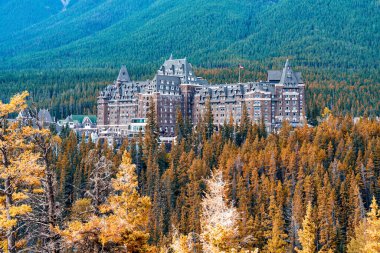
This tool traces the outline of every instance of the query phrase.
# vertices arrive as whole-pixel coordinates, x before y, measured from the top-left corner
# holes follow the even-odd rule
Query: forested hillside
[[[99,142],[95,144],[79,141],[75,133],[66,129],[58,136],[45,129],[36,129],[26,126],[20,127],[17,122],[5,124],[9,114],[18,112],[26,107],[25,100],[27,92],[14,97],[9,104],[0,104],[0,140],[0,248],[7,252],[115,252],[188,253],[192,252],[221,253],[285,252],[322,253],[339,252],[358,253],[379,252],[380,210],[378,205],[380,198],[380,122],[365,118],[355,124],[351,117],[335,117],[326,113],[323,123],[313,128],[306,126],[294,129],[286,122],[278,133],[266,133],[264,125],[252,125],[245,109],[239,126],[226,122],[218,133],[213,131],[211,106],[207,105],[204,117],[197,126],[197,132],[179,113],[176,130],[177,142],[172,144],[170,149],[158,143],[158,127],[155,121],[154,102],[150,106],[145,136],[125,141],[120,148]]]
[[[237,73],[234,69],[239,62],[246,67],[245,81],[258,77],[265,79],[265,70],[282,67],[287,57],[292,59],[293,67],[302,71],[309,86],[309,118],[314,118],[324,106],[330,107],[336,114],[379,115],[379,91],[380,26],[379,22],[380,16],[379,3],[375,0],[334,0],[328,1],[296,0],[224,1],[208,0],[167,0],[147,1],[125,0],[83,0],[71,1],[64,12],[60,1],[51,1],[57,5],[52,12],[41,11],[36,13],[34,22],[28,21],[23,12],[31,11],[26,4],[18,4],[11,0],[7,9],[4,3],[0,5],[1,18],[13,20],[6,12],[10,8],[21,16],[10,25],[8,21],[1,22],[7,34],[0,38],[0,81],[4,90],[0,95],[1,99],[9,98],[11,94],[25,89],[33,91],[30,95],[42,106],[49,106],[58,118],[70,113],[93,112],[97,89],[114,79],[121,64],[126,64],[134,79],[151,77],[162,62],[172,53],[177,57],[187,57],[198,70],[200,75],[206,72],[215,74],[206,76],[215,82],[225,82],[237,79]],[[86,98],[78,94],[77,90],[85,90]],[[40,10],[45,5],[41,3],[32,7]],[[60,96],[64,96],[66,103],[58,103]],[[51,102],[50,94],[56,94],[57,98]],[[9,34],[12,28],[16,33]]]
[[[13,34],[20,32],[24,29],[30,28],[32,26],[52,16],[57,13],[61,10],[63,10],[63,6],[60,0],[50,1],[52,0],[41,0],[37,1],[29,0],[6,0],[0,1],[0,41],[2,41]]]

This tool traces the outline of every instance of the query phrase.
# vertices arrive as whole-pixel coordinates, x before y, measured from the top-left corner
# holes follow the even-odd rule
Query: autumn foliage
[[[252,124],[248,118],[239,125],[234,124],[233,117],[215,131],[209,123],[213,113],[206,113],[204,119],[194,128],[186,118],[179,114],[176,131],[180,137],[175,144],[165,145],[159,143],[154,111],[149,114],[147,133],[118,145],[109,146],[107,142],[87,143],[65,128],[58,137],[45,129],[37,129],[8,120],[10,115],[25,108],[27,92],[14,97],[9,104],[0,104],[0,234],[2,251],[15,252],[20,250],[40,252],[255,252],[364,252],[379,252],[380,146],[380,122],[366,117],[354,122],[350,116],[339,117],[326,110],[320,123],[314,127],[306,126],[294,129],[286,121],[278,133],[267,133],[262,124]]]

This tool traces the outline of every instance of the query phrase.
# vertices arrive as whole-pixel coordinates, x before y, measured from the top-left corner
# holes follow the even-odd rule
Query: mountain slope
[[[294,57],[297,65],[341,69],[378,70],[380,32],[379,21],[379,4],[374,0],[366,0],[359,2],[355,0],[332,0],[328,1],[296,0],[282,0],[275,2],[267,0],[255,1],[242,0],[206,1],[167,0],[147,1],[125,0],[100,1],[92,0],[81,0],[66,11],[58,13],[52,17],[40,23],[38,27],[32,27],[0,43],[1,69],[16,68],[59,68],[89,66],[93,67],[116,66],[122,63],[137,65],[152,63],[156,64],[173,51],[177,55],[187,55],[198,65],[207,67],[228,65],[242,58],[248,61],[257,60],[268,63],[279,57]]]
[[[151,2],[149,0],[141,2],[134,0],[115,0],[111,1],[105,0],[84,0],[79,1],[64,12],[60,12],[50,18],[45,20],[39,24],[14,35],[9,40],[3,41],[0,45],[0,54],[4,57],[10,57],[28,52],[36,52],[49,50],[63,46],[82,38],[89,36],[110,26],[136,11],[138,12]]]
[[[0,45],[0,53],[8,66],[15,66],[23,68],[34,67],[38,68],[60,66],[82,66],[84,61],[86,65],[95,66],[114,65],[126,60],[142,62],[151,61],[157,61],[171,52],[175,52],[195,58],[208,58],[208,52],[216,53],[248,35],[250,23],[255,15],[272,2],[270,1],[257,2],[232,0],[226,1],[209,1],[161,0],[150,3],[144,0],[145,6],[138,1],[122,1],[107,1],[103,4],[96,4],[93,10],[88,11],[81,15],[75,14],[73,18],[68,11],[57,16],[57,21],[50,20],[39,29],[32,29],[26,33],[18,34],[10,47],[7,41]],[[75,9],[70,11],[79,10],[79,3]],[[57,23],[66,25],[57,27]],[[57,36],[61,36],[59,40],[54,40]],[[133,11],[126,12],[127,7]],[[101,17],[94,17],[95,13]]]
[[[341,69],[378,69],[380,52],[380,15],[379,2],[368,0],[361,1],[333,0],[327,1],[289,0],[280,2],[264,12],[258,20],[254,30],[248,38],[238,42],[231,48],[229,52],[242,52],[246,58],[274,56],[289,55],[296,58],[304,64],[312,64],[316,66]],[[271,52],[270,54],[264,52]]]
[[[328,106],[337,114],[380,115],[380,38],[380,3],[376,0],[236,0],[72,0],[66,11],[61,11],[62,5],[53,13],[44,14],[34,21],[27,23],[21,15],[19,22],[26,22],[23,29],[0,39],[0,99],[6,99],[16,92],[27,89],[31,92],[31,98],[42,106],[50,108],[56,116],[63,117],[71,113],[94,113],[97,93],[100,88],[114,79],[121,64],[126,64],[133,79],[147,78],[152,76],[163,60],[173,53],[175,57],[187,56],[197,69],[198,73],[215,82],[228,82],[237,80],[236,65],[241,62],[247,69],[241,74],[244,80],[265,79],[265,70],[282,67],[286,58],[291,58],[293,66],[302,72],[307,83],[308,107],[308,116],[315,119],[323,107]],[[9,0],[16,8],[13,12],[27,12],[32,10],[16,4],[16,0]],[[4,10],[4,3],[0,1],[0,10]]]
[[[1,40],[13,34],[21,31],[56,14],[61,10],[63,6],[60,0],[40,0],[36,1],[30,0],[0,0],[0,40]]]

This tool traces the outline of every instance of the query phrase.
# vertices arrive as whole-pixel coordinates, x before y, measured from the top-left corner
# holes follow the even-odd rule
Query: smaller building
[[[138,136],[140,134],[140,130],[143,134],[145,131],[146,123],[147,119],[145,118],[135,118],[130,120],[132,121],[128,127],[128,137],[130,137],[130,138]]]
[[[60,127],[68,127],[74,131],[75,131],[77,135],[81,137],[84,134],[86,141],[90,139],[94,142],[94,138],[96,137],[97,139],[97,117],[94,115],[71,115],[66,118],[66,119],[57,121],[57,125]]]
[[[35,128],[40,127],[44,128],[48,128],[53,125],[54,126],[56,125],[55,121],[52,117],[48,109],[40,109],[37,114],[28,108],[19,113],[15,120],[19,121],[22,125],[26,125],[31,126]]]

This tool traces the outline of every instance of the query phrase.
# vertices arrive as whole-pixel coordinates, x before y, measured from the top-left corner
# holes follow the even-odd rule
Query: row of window
[[[177,86],[178,87],[172,86],[168,86],[160,85],[160,90],[175,90],[179,91],[179,87]]]
[[[163,128],[161,127],[159,128],[160,132],[164,132],[162,131],[167,132],[168,132],[169,129],[171,133],[174,133],[174,127],[170,127],[170,129],[167,127]]]

